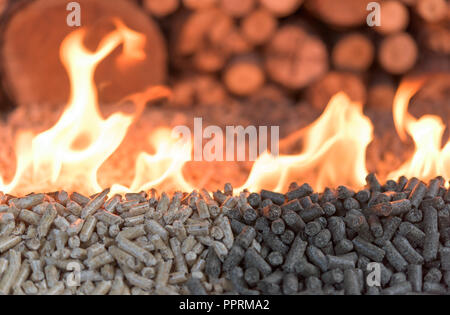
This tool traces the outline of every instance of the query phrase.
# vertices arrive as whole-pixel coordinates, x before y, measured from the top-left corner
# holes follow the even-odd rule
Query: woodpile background
[[[447,0],[388,0],[378,1],[381,5],[381,26],[369,27],[366,22],[369,0],[100,0],[81,0],[83,25],[97,29],[100,21],[117,14],[131,27],[148,35],[149,62],[118,73],[110,61],[100,68],[96,77],[103,103],[118,102],[124,95],[141,90],[144,85],[166,83],[174,90],[174,97],[168,104],[177,108],[205,105],[218,105],[234,101],[252,103],[261,98],[275,102],[288,101],[294,104],[306,102],[321,111],[334,93],[343,90],[354,100],[376,109],[390,109],[394,93],[401,77],[409,73],[431,71],[448,72],[450,68],[450,6]],[[1,24],[1,65],[0,74],[3,85],[0,101],[3,110],[17,104],[46,103],[65,103],[68,96],[68,81],[58,57],[58,48],[62,38],[71,30],[64,23],[67,12],[60,9],[69,1],[57,0],[0,0]],[[101,36],[96,30],[93,43]],[[450,81],[447,75],[442,80]]]

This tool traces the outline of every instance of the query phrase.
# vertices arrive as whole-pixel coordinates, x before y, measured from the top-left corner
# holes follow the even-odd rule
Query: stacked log
[[[360,76],[346,72],[335,72],[333,71],[328,73],[318,81],[310,85],[307,89],[307,101],[319,110],[323,110],[331,99],[336,93],[343,92],[347,94],[352,101],[357,102],[361,104],[365,104],[367,99],[366,90],[364,83]]]
[[[332,61],[335,68],[341,70],[345,70],[359,72],[367,71],[373,63],[374,57],[374,46],[371,40],[366,36],[360,33],[349,33],[342,37],[334,46],[332,50]]]
[[[222,102],[229,97],[252,100],[268,86],[272,86],[296,103],[299,96],[307,99],[316,108],[323,109],[332,93],[344,90],[355,100],[380,108],[388,108],[399,79],[418,68],[418,64],[431,53],[438,56],[437,60],[445,59],[450,53],[450,8],[447,0],[379,0],[381,25],[371,27],[366,21],[371,12],[370,0],[212,0],[117,0],[118,5],[107,0],[79,0],[92,20],[115,14],[120,16],[128,26],[149,36],[149,64],[139,68],[137,80],[108,81],[107,93],[101,93],[102,101],[112,102],[130,91],[130,87],[118,88],[122,83],[140,86],[165,82],[165,61],[168,54],[170,65],[169,83],[174,91],[174,105],[189,106],[202,102]],[[59,32],[57,40],[47,34],[45,27],[52,27],[53,11],[46,12],[49,22],[31,39],[15,38],[14,34],[33,29],[37,16],[42,16],[42,2],[49,6],[59,0],[25,0],[32,3],[10,17],[4,34],[3,57],[0,64],[4,65],[3,80],[10,88],[13,97],[18,103],[41,102],[50,95],[59,93],[58,100],[67,96],[68,90],[67,79],[59,61],[54,66],[35,41],[52,40],[53,60],[58,60],[57,51],[60,39],[71,30],[67,28]],[[44,69],[38,67],[44,63],[55,79],[42,80]],[[106,67],[99,71],[114,79],[112,72],[105,71]],[[16,53],[19,49],[28,53],[24,58]],[[169,41],[168,52],[164,44],[163,36]],[[4,4],[8,0],[0,0],[0,13]],[[90,26],[94,22],[82,20]],[[208,87],[199,89],[195,84]],[[161,26],[162,34],[154,21]],[[44,58],[39,63],[35,58]],[[49,88],[57,92],[48,93]],[[135,4],[142,5],[141,11]]]
[[[249,15],[247,15],[241,22],[241,31],[244,35],[247,40],[254,45],[261,45],[266,43],[273,35],[277,29],[278,21],[271,13],[271,12],[263,8],[252,11]]]
[[[64,38],[76,28],[67,25],[65,15],[69,13],[66,9],[66,1],[54,0],[36,0],[27,2],[10,17],[2,34],[3,38],[1,50],[1,63],[3,67],[2,80],[17,104],[66,104],[69,97],[69,80],[66,72],[60,60],[60,46]],[[87,37],[85,43],[89,49],[95,49],[101,38],[114,29],[112,22],[112,17],[119,17],[128,27],[144,34],[147,39],[145,49],[147,58],[124,69],[117,64],[116,59],[120,51],[116,52],[99,65],[96,74],[96,80],[97,86],[103,85],[102,91],[99,95],[101,103],[113,103],[119,101],[128,95],[144,90],[150,85],[159,84],[166,80],[166,65],[167,55],[165,42],[157,24],[151,19],[134,2],[123,0],[78,0],[82,9],[81,24],[87,28]]]
[[[380,26],[376,27],[376,31],[377,31],[384,35],[392,34],[398,32],[404,31],[407,27],[409,23],[409,13],[407,8],[402,2],[398,1],[386,1],[381,3],[381,20],[382,22]]]
[[[185,21],[176,34],[175,55],[182,55],[184,63],[178,64],[180,72],[196,71],[212,75],[221,80],[227,92],[237,97],[254,97],[265,83],[278,85],[291,96],[299,92],[316,108],[323,109],[332,94],[342,90],[346,91],[354,101],[366,103],[376,107],[387,109],[392,102],[392,94],[399,77],[413,71],[419,60],[424,48],[443,53],[448,52],[448,19],[442,17],[449,9],[438,0],[388,0],[380,1],[381,25],[373,27],[367,26],[368,4],[372,1],[362,0],[299,0],[219,1],[206,1],[196,6],[187,6],[180,16],[184,16]],[[420,32],[410,28],[413,20],[422,25]],[[418,33],[423,35],[417,40]]]
[[[289,15],[293,13],[302,5],[303,1],[304,0],[286,0],[282,1],[276,0],[261,0],[262,5],[266,8],[273,14],[278,17],[284,17]]]
[[[311,13],[319,18],[319,19],[332,26],[342,28],[360,26],[364,24],[368,15],[367,6],[371,1],[369,0],[342,0],[338,1],[332,0],[306,0],[305,6]]]
[[[0,0],[0,15],[1,17],[6,10],[8,3],[8,1],[6,0]]]
[[[180,4],[180,0],[166,0],[162,1],[158,0],[144,0],[143,3],[143,7],[147,12],[156,17],[165,17],[173,13],[179,8]]]
[[[325,45],[320,38],[309,33],[304,29],[299,26],[293,25],[288,25],[281,28],[279,28],[267,47],[265,67],[270,77],[276,82],[288,88],[295,89],[303,88],[315,81],[327,72],[328,68],[328,53]]]

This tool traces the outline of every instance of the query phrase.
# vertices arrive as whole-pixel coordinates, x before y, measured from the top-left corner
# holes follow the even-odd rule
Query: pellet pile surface
[[[369,174],[366,188],[356,192],[344,186],[317,193],[307,184],[291,184],[287,193],[283,194],[263,190],[259,193],[242,192],[234,195],[232,185],[226,184],[224,190],[211,194],[205,190],[170,195],[154,191],[116,195],[108,199],[109,189],[90,197],[63,191],[46,194],[33,194],[20,198],[0,193],[0,294],[82,294],[86,295],[161,294],[448,294],[450,285],[450,190],[445,188],[445,179],[438,177],[427,184],[415,178],[409,179],[403,177],[380,184],[374,175]]]

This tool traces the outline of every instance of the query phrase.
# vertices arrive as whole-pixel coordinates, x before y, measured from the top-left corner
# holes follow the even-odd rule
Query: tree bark
[[[284,17],[289,15],[293,13],[302,5],[304,0],[260,0],[263,6],[269,10],[273,14],[278,17]]]
[[[173,13],[179,8],[180,4],[180,0],[144,0],[143,2],[143,6],[146,11],[153,15],[157,17],[164,17],[169,15]]]
[[[240,18],[245,16],[252,12],[256,4],[256,0],[221,0],[220,4],[222,9],[227,14],[233,17]]]

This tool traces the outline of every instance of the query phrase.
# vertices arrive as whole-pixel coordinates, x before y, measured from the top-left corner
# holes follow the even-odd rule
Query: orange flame
[[[296,180],[307,173],[314,173],[308,180],[315,178],[314,186],[318,189],[339,184],[345,184],[352,187],[359,187],[363,185],[367,174],[365,163],[365,154],[367,146],[371,142],[373,129],[370,120],[362,114],[362,104],[354,103],[344,94],[340,93],[332,98],[327,108],[319,119],[308,127],[301,131],[301,138],[304,142],[304,150],[298,155],[282,155],[275,157],[267,152],[261,155],[255,162],[247,180],[243,186],[237,189],[237,192],[246,188],[252,191],[258,191],[263,188],[275,191],[282,191],[286,189],[290,181]],[[190,160],[193,147],[190,139],[173,140],[168,129],[158,129],[149,139],[155,145],[157,154],[153,155],[141,152],[136,163],[136,176],[130,188],[118,185],[112,187],[113,192],[146,190],[152,187],[157,187],[162,189],[190,191],[195,188],[185,180],[182,174],[183,165]]]
[[[154,187],[157,187],[163,190],[168,191],[182,190],[183,191],[192,191],[193,187],[184,178],[182,172],[183,167],[190,159],[192,148],[192,141],[174,140],[170,130],[166,128],[158,128],[149,138],[149,142],[152,143],[156,150],[156,154],[151,155],[142,151],[139,155],[136,162],[136,174],[134,180],[129,188],[118,184],[112,186],[111,193],[118,193],[128,191],[146,191]]]
[[[89,52],[82,44],[86,32],[82,29],[71,33],[63,40],[60,53],[61,59],[69,74],[71,89],[71,94],[68,106],[57,123],[50,129],[34,137],[28,132],[20,133],[17,141],[16,152],[18,157],[16,173],[12,181],[7,185],[0,179],[0,190],[10,192],[23,192],[64,189],[90,193],[101,190],[97,180],[97,172],[100,167],[118,148],[135,116],[116,112],[105,120],[101,115],[98,107],[97,92],[94,81],[95,70],[99,63],[121,44],[124,43],[124,52],[129,60],[145,58],[145,53],[139,49],[145,42],[145,36],[137,33],[124,26],[120,21],[115,21],[117,28],[102,40],[96,52]],[[147,97],[158,96],[165,93],[160,89],[150,89],[143,95]]]
[[[434,115],[425,115],[417,119],[408,112],[408,106],[411,98],[425,82],[425,78],[417,78],[415,79],[405,80],[399,87],[395,97],[393,110],[395,126],[402,140],[406,140],[406,133],[412,137],[415,145],[415,150],[413,156],[397,170],[388,175],[389,177],[395,178],[401,175],[409,177],[417,177],[424,180],[428,180],[437,176],[450,177],[450,140],[442,147],[443,135],[446,127],[441,118]]]
[[[353,187],[363,186],[367,170],[365,164],[365,154],[367,146],[371,142],[373,128],[369,119],[363,115],[361,104],[351,102],[345,94],[339,93],[332,98],[324,112],[316,121],[301,132],[301,138],[304,142],[304,151],[297,155],[282,155],[275,158],[268,154],[263,154],[255,163],[248,179],[242,188],[248,188],[254,191],[258,191],[263,188],[278,191],[284,191],[289,183],[308,173],[315,173],[309,178],[315,188],[320,190],[328,186],[332,187],[339,184],[343,184]]]
[[[170,95],[168,89],[161,87],[152,87],[141,93],[132,95],[126,98],[137,106],[134,114],[115,113],[107,118],[103,118],[98,107],[97,92],[94,81],[94,75],[97,65],[122,43],[123,55],[116,61],[122,66],[144,58],[145,36],[129,29],[119,21],[115,21],[116,29],[104,38],[95,52],[88,51],[82,44],[86,32],[82,29],[69,34],[61,45],[61,59],[68,72],[71,85],[71,95],[67,107],[57,123],[50,129],[36,136],[28,132],[20,132],[16,142],[17,168],[14,178],[7,185],[0,176],[0,190],[22,194],[32,192],[59,190],[77,191],[89,195],[101,190],[97,176],[98,170],[120,146],[134,120],[142,113],[147,100]],[[289,182],[304,180],[309,182],[318,190],[343,184],[355,188],[364,186],[366,174],[366,150],[373,137],[373,126],[362,110],[362,104],[352,102],[344,93],[338,93],[330,101],[322,115],[309,126],[293,134],[283,141],[286,145],[301,140],[303,148],[299,154],[274,156],[267,152],[263,154],[256,160],[244,185],[237,189],[285,191]],[[391,179],[401,175],[430,179],[438,175],[450,177],[450,141],[441,148],[441,142],[445,127],[440,118],[429,115],[416,119],[408,113],[408,102],[422,84],[423,80],[404,82],[399,88],[394,105],[395,125],[402,141],[410,134],[416,146],[414,156],[398,170],[390,174]],[[148,140],[154,147],[155,153],[140,152],[135,162],[135,175],[129,187],[118,183],[111,183],[111,194],[145,190],[155,188],[171,191],[177,190],[190,191],[196,188],[185,179],[182,170],[186,163],[190,161],[193,147],[191,139],[175,139],[168,128],[159,128],[150,135]]]

